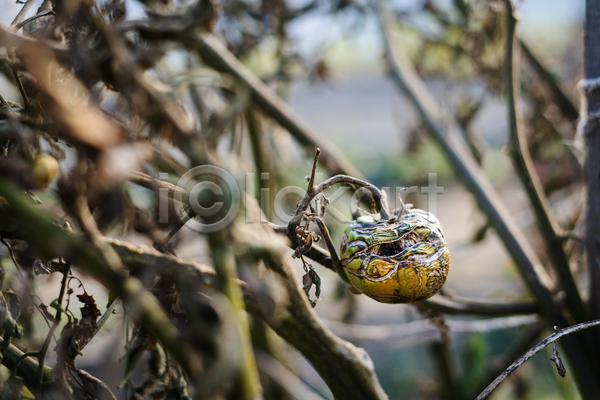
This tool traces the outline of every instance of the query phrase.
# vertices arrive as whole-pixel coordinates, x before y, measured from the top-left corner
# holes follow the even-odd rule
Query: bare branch
[[[461,314],[488,315],[493,316],[527,314],[534,314],[539,312],[540,308],[535,304],[530,302],[510,303],[468,299],[454,296],[450,297],[438,294],[430,299],[420,302],[414,305],[427,309],[430,309],[442,312],[446,314]]]
[[[16,27],[25,17],[27,13],[33,5],[35,2],[35,0],[27,0],[27,1],[12,22],[10,26],[12,28]]]
[[[585,79],[578,84],[581,89],[582,113],[578,128],[578,132],[583,141],[586,151],[584,165],[584,177],[586,185],[586,213],[584,220],[586,259],[589,272],[589,279],[590,309],[593,318],[600,318],[600,204],[598,200],[600,195],[600,93],[598,84],[600,76],[600,2],[591,0],[586,2],[585,41],[584,57],[585,61]],[[596,328],[592,330],[597,347],[600,348],[600,329]],[[597,350],[596,357],[600,354]]]
[[[245,313],[244,301],[242,291],[240,287],[237,283],[237,270],[234,254],[230,247],[230,240],[227,229],[224,229],[208,235],[208,240],[217,276],[218,286],[233,305],[239,332],[239,350],[241,354],[241,361],[240,378],[241,392],[239,395],[241,399],[252,400],[259,399],[262,395],[262,387],[261,387],[251,342],[248,319]]]
[[[600,319],[579,324],[558,330],[536,345],[524,355],[518,359],[499,376],[475,399],[477,400],[481,400],[485,398],[502,382],[513,372],[527,361],[534,355],[551,343],[552,343],[566,335],[586,329],[595,326],[600,325]]]
[[[515,46],[514,41],[516,24],[511,1],[505,0],[506,11],[507,33],[505,52],[505,65],[504,73],[508,112],[509,140],[509,152],[516,172],[527,194],[535,214],[538,227],[545,242],[547,251],[553,266],[559,278],[561,288],[566,292],[565,302],[569,311],[577,322],[585,321],[587,316],[570,268],[569,262],[566,256],[561,238],[557,235],[558,225],[554,219],[552,210],[543,189],[541,182],[533,164],[521,124],[520,111],[517,107],[520,91],[519,64],[514,55]]]
[[[53,10],[48,11],[44,12],[35,15],[17,24],[16,27],[17,31],[19,29],[30,22],[31,22],[42,17],[47,16],[53,14],[55,14]]]
[[[373,197],[376,206],[380,213],[381,219],[385,220],[389,220],[391,217],[387,209],[387,205],[381,191],[375,186],[365,181],[346,175],[336,175],[326,180],[315,187],[312,191],[308,191],[298,207],[293,217],[288,224],[288,234],[295,235],[295,229],[300,223],[305,212],[308,208],[310,203],[317,194],[321,193],[326,189],[336,184],[344,183],[353,185],[357,187],[363,187],[370,191]]]
[[[273,318],[263,315],[260,310],[249,304],[248,310],[264,319],[275,332],[300,351],[314,367],[330,388],[336,400],[352,399],[359,400],[383,400],[388,398],[381,387],[374,370],[374,366],[368,354],[362,349],[358,348],[334,335],[319,319],[310,305],[292,269],[284,258],[265,259],[269,267],[280,275],[289,295],[290,303],[284,310]]]
[[[568,118],[571,122],[575,122],[579,117],[579,111],[570,99],[560,87],[555,75],[548,70],[543,64],[531,51],[522,38],[519,38],[519,45],[526,59],[536,72],[548,86],[554,97],[556,103],[566,118]]]
[[[350,340],[385,341],[403,343],[408,346],[440,340],[440,329],[428,319],[424,319],[395,325],[362,325],[348,324],[324,319],[325,323],[339,335]],[[537,324],[540,320],[538,316],[517,316],[491,319],[464,321],[446,319],[445,323],[451,334],[463,334],[477,332],[488,332],[496,330],[509,329]]]
[[[320,135],[315,132],[283,101],[266,85],[228,51],[214,36],[206,34],[200,37],[198,52],[205,62],[217,70],[228,73],[239,79],[250,89],[253,101],[267,115],[273,118],[303,145],[308,153],[312,153],[317,146],[323,152],[321,162],[331,175],[344,174],[362,178],[362,174],[347,161],[344,156],[340,153]]]
[[[544,322],[539,323],[523,329],[523,332],[520,332],[513,344],[500,355],[495,358],[492,358],[489,362],[485,376],[477,383],[474,391],[475,393],[480,392],[491,382],[519,357],[535,345],[535,344],[539,339],[538,338],[546,328]]]
[[[258,351],[256,355],[260,370],[267,374],[281,387],[292,396],[296,399],[301,400],[323,400],[323,397],[317,393],[297,376],[286,368],[283,364],[271,356],[262,352]]]

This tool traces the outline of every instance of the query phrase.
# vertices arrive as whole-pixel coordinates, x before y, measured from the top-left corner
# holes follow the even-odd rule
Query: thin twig
[[[503,315],[534,314],[540,312],[540,307],[533,303],[529,302],[514,302],[514,303],[495,301],[476,300],[459,297],[450,297],[439,294],[429,299],[415,304],[415,305],[422,308],[435,310],[446,314],[479,315],[499,316]]]
[[[17,24],[16,27],[17,31],[19,29],[30,22],[31,22],[42,17],[47,16],[52,14],[56,15],[55,14],[54,10],[50,10],[39,14],[37,14]]]
[[[516,24],[511,1],[505,0],[506,10],[507,32],[505,54],[505,67],[504,72],[509,124],[509,152],[516,172],[527,194],[536,218],[537,223],[553,266],[560,280],[560,285],[566,294],[565,304],[577,323],[584,321],[588,318],[572,274],[569,263],[560,238],[557,234],[558,229],[557,224],[553,217],[553,213],[534,166],[520,122],[519,113],[517,108],[518,94],[518,64],[515,60],[514,53],[514,37]]]
[[[387,208],[383,194],[377,187],[365,181],[346,175],[336,175],[326,180],[315,187],[311,192],[307,192],[298,207],[292,220],[289,222],[288,227],[289,232],[294,233],[296,228],[300,223],[305,212],[316,195],[322,192],[326,189],[336,184],[344,183],[365,188],[371,192],[373,199],[382,219],[387,221],[391,218]]]
[[[63,301],[71,269],[70,263],[68,263],[63,273],[63,277],[60,288],[59,295],[57,299],[58,308],[57,308],[53,324],[45,339],[44,343],[37,356],[39,364],[39,368],[38,372],[39,376],[39,390],[43,390],[43,370],[45,363],[45,359],[53,336],[61,321],[62,315],[62,301]]]
[[[129,177],[128,180],[136,184],[156,192],[158,194],[160,189],[167,189],[169,198],[181,198],[186,205],[190,203],[188,203],[189,192],[183,188],[169,182],[165,181],[159,180],[147,174],[141,172],[133,171]]]
[[[418,338],[424,339],[427,342],[441,339],[440,330],[431,320],[427,319],[419,320],[400,324],[378,325],[366,325],[346,324],[341,322],[324,319],[324,322],[329,326],[338,334],[350,340],[384,341],[401,342],[411,339]],[[459,334],[463,334],[477,332],[487,332],[504,329],[514,329],[518,327],[539,323],[540,317],[534,315],[530,316],[515,316],[480,320],[464,321],[447,319],[445,323],[450,333]],[[412,340],[408,343],[413,344]]]
[[[169,232],[164,240],[165,245],[169,243],[173,238],[183,227],[186,223],[195,218],[197,214],[192,210],[190,209],[186,215],[182,217],[173,229]]]
[[[314,220],[317,224],[320,230],[327,247],[330,255],[331,261],[336,271],[340,277],[344,282],[349,283],[349,279],[345,272],[342,264],[339,258],[332,240],[327,227],[321,218],[317,217],[312,217],[311,220]]]
[[[319,158],[319,157],[321,153],[320,147],[316,149],[311,173],[308,184],[307,192],[311,193],[314,189],[314,184],[316,172],[316,170]]]
[[[11,28],[13,28],[21,22],[25,17],[30,8],[32,7],[35,2],[35,0],[27,0],[27,1],[17,15],[10,25]]]
[[[492,358],[488,363],[487,370],[483,378],[474,385],[474,392],[477,393],[483,391],[487,385],[491,382],[507,368],[519,357],[533,347],[542,333],[546,328],[544,323],[540,321],[539,323],[530,326],[523,329],[523,332],[519,332],[519,336],[515,340],[503,353],[495,358]]]
[[[312,152],[314,148],[319,147],[323,153],[322,164],[331,175],[340,174],[345,174],[358,177],[362,177],[361,173],[348,162],[345,157],[341,154],[320,135],[312,130],[294,111],[232,54],[213,35],[203,35],[199,40],[198,52],[205,62],[217,70],[231,74],[244,83],[250,89],[253,101],[259,106],[264,113],[274,119],[302,144],[308,152]]]
[[[574,122],[579,118],[579,111],[568,96],[564,92],[559,85],[555,76],[543,65],[541,61],[537,59],[523,40],[522,38],[519,38],[519,43],[520,47],[528,61],[538,75],[546,84],[552,93],[555,102],[563,114],[569,121]]]
[[[30,105],[29,104],[29,99],[27,95],[23,85],[16,69],[12,68],[13,76],[25,105],[26,106]]]
[[[12,374],[16,374],[18,370],[19,365],[28,358],[31,357],[37,358],[38,362],[38,367],[37,376],[39,380],[36,385],[32,388],[40,391],[40,395],[42,395],[44,384],[44,376],[45,360],[52,338],[54,338],[54,334],[60,323],[62,314],[62,302],[65,294],[70,272],[70,263],[63,272],[63,276],[57,301],[58,306],[56,310],[54,321],[48,333],[40,350],[33,352],[28,352],[21,355],[16,361],[12,369]]]
[[[571,326],[570,327],[558,330],[536,345],[524,355],[518,359],[499,376],[475,399],[477,400],[481,400],[485,398],[502,382],[514,371],[520,366],[530,359],[534,355],[551,343],[552,343],[564,336],[582,330],[595,326],[600,325],[600,320],[594,320],[592,321],[586,322]]]
[[[14,251],[12,248],[12,246],[2,237],[0,237],[0,242],[6,246],[9,252],[9,255],[11,259],[17,270],[17,271],[21,271],[21,268],[19,264],[16,259]]]
[[[103,315],[100,318],[97,322],[97,326],[94,332],[94,334],[88,337],[85,337],[85,340],[79,343],[79,351],[81,352],[87,345],[99,332],[106,323],[116,308],[120,303],[120,299],[114,299]]]
[[[277,385],[278,385],[295,399],[300,400],[323,400],[323,397],[319,394],[311,387],[301,380],[300,378],[274,357],[259,350],[258,350],[256,354],[259,369],[270,376]]]

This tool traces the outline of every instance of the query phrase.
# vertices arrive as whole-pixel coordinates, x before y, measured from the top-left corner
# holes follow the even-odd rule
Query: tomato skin
[[[406,303],[424,300],[432,296],[440,290],[445,283],[450,269],[450,255],[438,220],[431,213],[418,209],[405,209],[400,218],[393,218],[388,221],[376,221],[373,217],[363,216],[352,222],[345,231],[341,251],[341,262],[352,286],[362,293],[378,301],[386,303]]]
[[[38,189],[44,189],[48,187],[56,178],[58,174],[59,170],[59,165],[57,159],[49,155],[45,154],[38,154],[34,159],[32,169],[32,173],[34,181],[35,187]]]

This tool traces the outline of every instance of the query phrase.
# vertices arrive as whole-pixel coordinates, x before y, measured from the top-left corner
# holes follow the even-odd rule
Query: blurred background
[[[272,86],[321,136],[333,143],[368,180],[378,186],[399,187],[426,186],[428,173],[437,173],[437,185],[444,188],[436,213],[443,227],[451,254],[452,268],[444,291],[469,298],[515,300],[528,298],[526,290],[504,247],[479,211],[475,201],[452,172],[439,149],[428,137],[410,102],[402,97],[388,76],[379,20],[367,1],[340,0],[316,2],[296,0],[258,2],[225,0],[214,30],[252,71]],[[503,149],[508,139],[506,109],[502,93],[503,28],[493,2],[474,1],[470,33],[455,26],[459,11],[453,1],[397,0],[389,3],[399,22],[395,32],[438,102],[449,115],[457,114],[469,133],[469,143],[513,216],[544,260],[543,244],[538,238],[527,200],[513,172],[510,161]],[[369,351],[383,387],[391,399],[438,399],[444,373],[438,369],[436,344],[440,339],[439,330],[413,305],[383,305],[363,296],[352,295],[333,272],[316,266],[323,281],[322,295],[314,309],[334,332]],[[524,64],[524,107],[527,135],[536,167],[563,227],[574,227],[583,201],[580,173],[573,159],[579,156],[573,123],[557,117],[530,68]],[[518,3],[518,35],[557,80],[565,92],[578,107],[580,98],[575,84],[582,78],[584,0],[526,0]],[[450,343],[455,371],[466,384],[485,373],[485,365],[513,346],[519,332],[537,326],[535,317],[514,317],[505,328],[472,322],[469,318],[445,317],[451,332]],[[569,374],[562,380],[548,360],[550,348],[514,373],[490,398],[497,399],[575,399],[580,398]],[[118,361],[126,337],[120,318],[113,318],[77,361],[79,365],[114,387],[122,377],[122,364]],[[262,182],[275,193],[278,188],[291,184],[303,187],[312,162],[284,130],[265,117],[262,122],[271,135],[274,165],[272,182]],[[308,386],[328,400],[332,396],[312,367],[296,352],[286,348],[295,376],[287,377],[292,384]],[[210,264],[205,244],[194,233],[184,230],[177,234],[177,255]],[[160,63],[169,77],[187,69],[190,62],[180,50],[172,49]],[[8,25],[22,6],[11,0],[0,0],[1,22]],[[126,1],[126,19],[144,18],[144,8],[134,0]],[[19,92],[0,75],[0,91],[8,100],[19,101]],[[108,296],[103,288],[88,281],[85,287],[103,307]],[[344,225],[332,218],[327,220],[335,243],[340,243]],[[464,42],[482,40],[479,58],[470,59],[463,49],[472,49]],[[39,294],[49,304],[60,276],[48,276],[50,292]],[[141,204],[150,200],[144,190],[132,186],[130,196]],[[404,200],[425,209],[426,197],[417,192]],[[277,20],[280,5],[299,15],[282,22]],[[238,151],[251,157],[250,144],[241,137]],[[243,12],[256,6],[260,11],[245,17]],[[447,394],[445,398],[462,398],[459,392]],[[37,13],[37,2],[27,16]],[[297,261],[298,274],[303,269]],[[63,166],[70,162],[68,154]]]

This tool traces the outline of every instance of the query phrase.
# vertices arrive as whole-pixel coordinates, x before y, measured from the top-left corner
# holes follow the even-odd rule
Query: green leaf
[[[54,300],[50,303],[50,307],[51,307],[61,312],[65,312],[64,308],[55,300]]]

